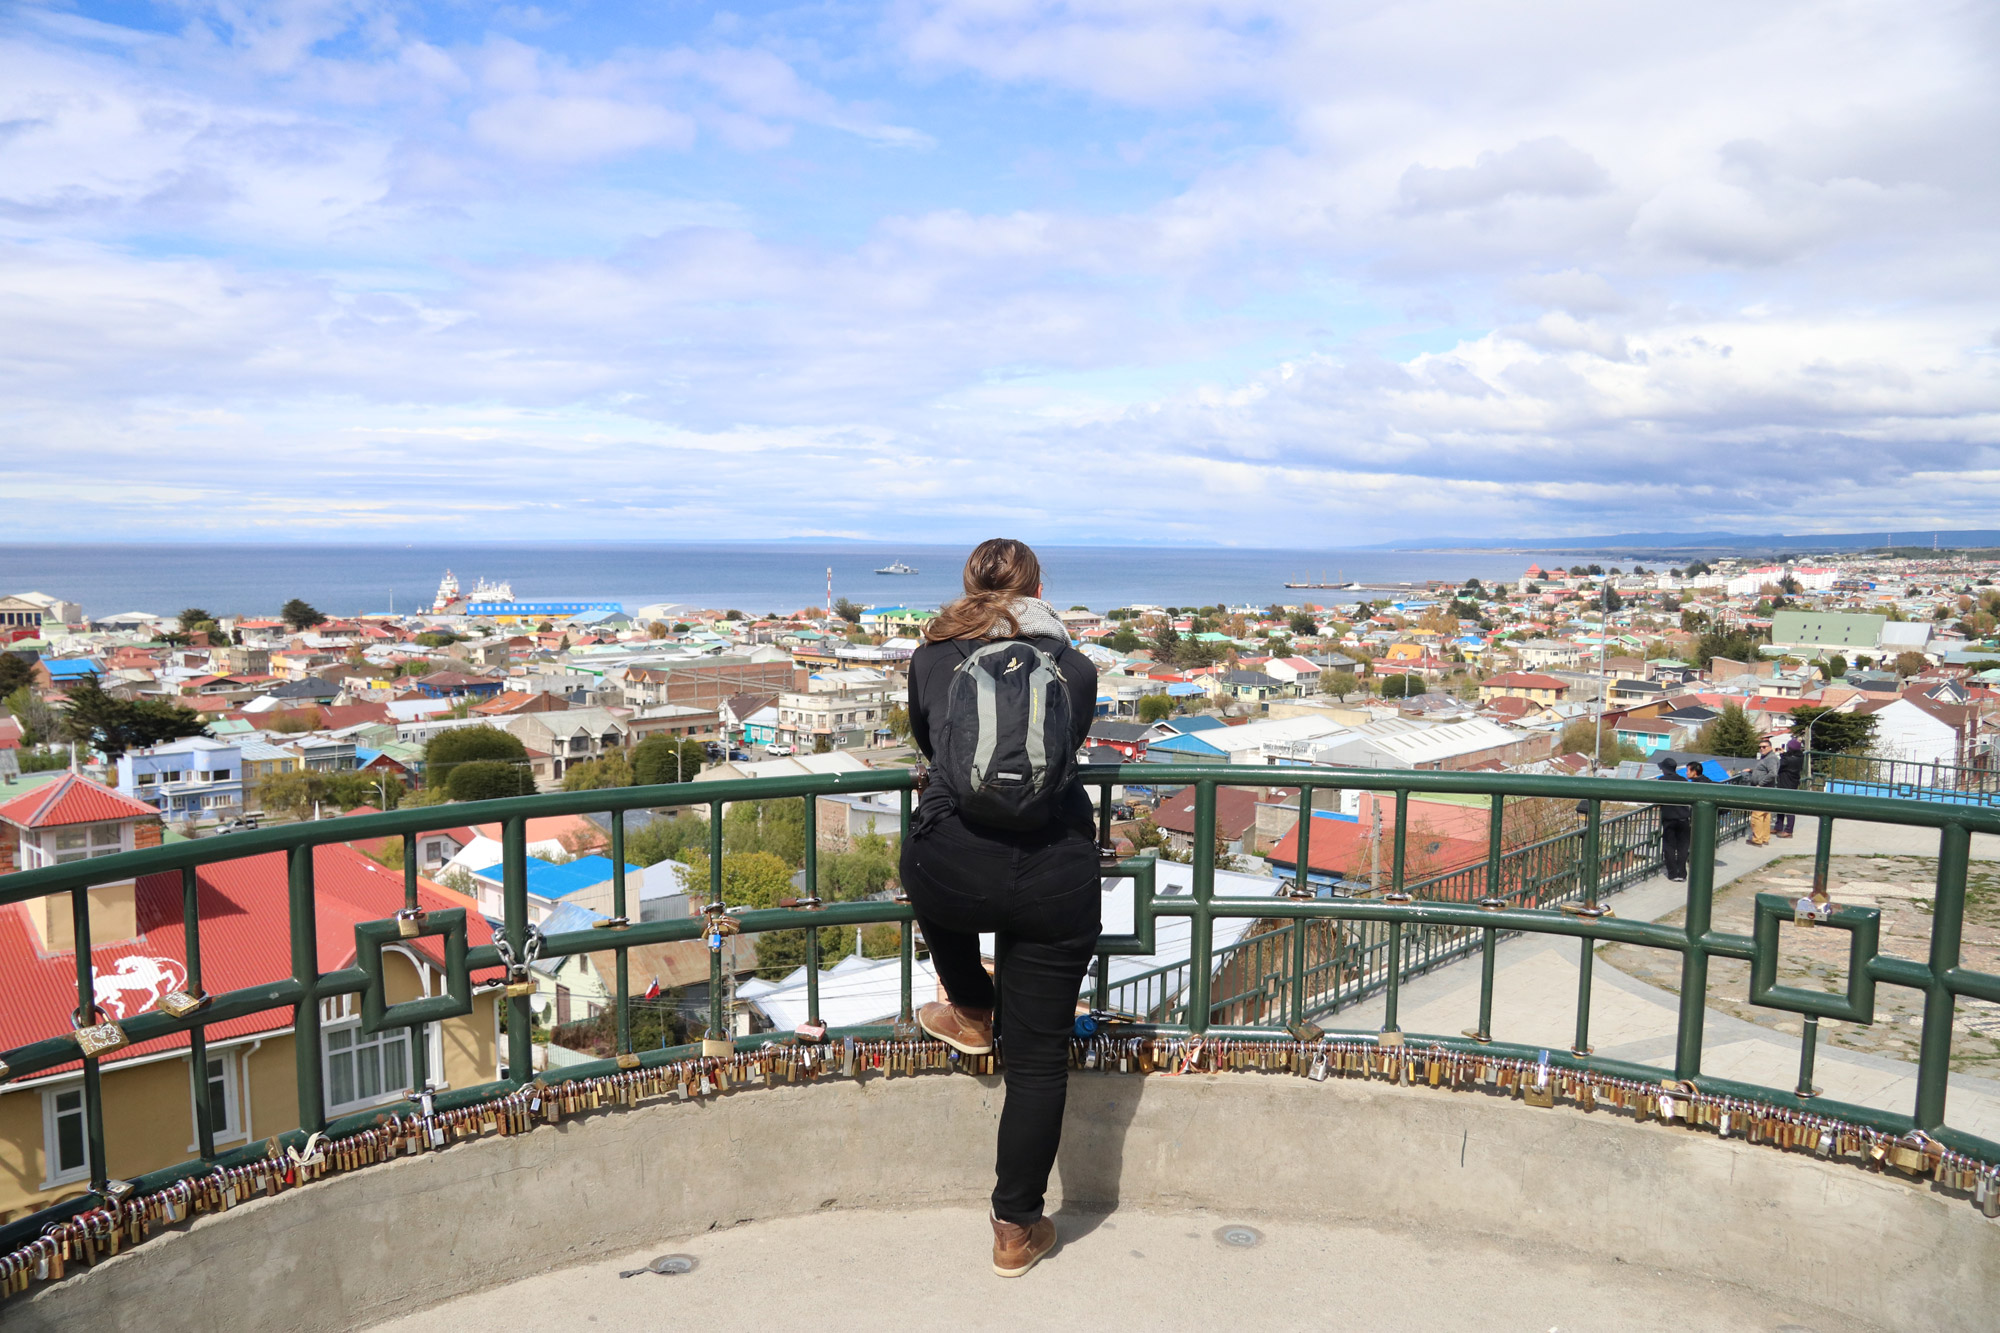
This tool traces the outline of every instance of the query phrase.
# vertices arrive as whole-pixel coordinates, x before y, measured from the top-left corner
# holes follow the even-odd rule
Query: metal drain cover
[[[1224,1245],[1239,1248],[1250,1248],[1259,1245],[1263,1239],[1263,1234],[1255,1228],[1242,1224],[1229,1224],[1217,1229],[1214,1233],[1215,1238]]]
[[[620,1272],[620,1278],[628,1278],[650,1273],[670,1276],[691,1273],[698,1265],[698,1259],[689,1254],[671,1254],[657,1257],[642,1268]]]

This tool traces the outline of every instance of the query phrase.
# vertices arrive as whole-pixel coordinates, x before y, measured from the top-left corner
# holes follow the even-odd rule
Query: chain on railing
[[[81,1068],[91,1189],[0,1229],[0,1256],[56,1225],[97,1227],[135,1195],[150,1202],[222,1170],[296,1182],[312,1178],[321,1143],[350,1144],[393,1125],[442,1146],[446,1123],[500,1124],[495,1107],[559,1083],[603,1091],[660,1082],[659,1070],[711,1069],[793,1036],[767,1033],[732,1038],[723,995],[727,935],[805,929],[808,1020],[795,1040],[883,1042],[890,1059],[912,1050],[914,930],[902,928],[896,1021],[828,1031],[819,1014],[820,931],[914,920],[907,902],[821,900],[815,803],[821,795],[899,792],[904,832],[909,828],[910,776],[904,769],[861,773],[564,793],[276,827],[26,871],[0,878],[0,905],[68,894],[75,935],[78,1028],[0,1053],[0,1079]],[[1103,938],[1090,992],[1100,1012],[1123,1006],[1152,1020],[1118,1027],[1125,1039],[1192,1045],[1197,1069],[1205,1043],[1276,1041],[1285,1022],[1302,1029],[1318,998],[1376,985],[1387,994],[1381,1030],[1330,1036],[1369,1050],[1404,1045],[1396,1013],[1400,981],[1451,956],[1481,956],[1479,1011],[1467,1037],[1417,1036],[1438,1059],[1475,1059],[1496,1070],[1535,1056],[1492,1032],[1494,943],[1503,931],[1576,938],[1581,950],[1575,1043],[1558,1064],[1580,1077],[1802,1114],[1875,1136],[1936,1146],[1939,1162],[2000,1164],[2000,1146],[1944,1123],[1956,1000],[2000,1001],[2000,978],[1960,965],[1971,833],[2000,833],[2000,811],[1925,802],[1695,784],[1671,792],[1693,812],[1685,920],[1679,925],[1614,919],[1600,907],[1601,895],[1648,872],[1656,833],[1652,809],[1604,819],[1605,803],[1648,806],[1662,795],[1652,782],[1486,774],[1286,769],[1284,783],[1301,787],[1297,872],[1283,897],[1216,894],[1216,793],[1219,785],[1269,786],[1269,770],[1151,764],[1083,772],[1103,795],[1100,834],[1109,836],[1109,792],[1126,776],[1195,789],[1191,892],[1157,896],[1152,857],[1107,864],[1104,876],[1133,881],[1133,931]],[[616,1055],[533,1078],[529,995],[504,981],[507,1062],[499,1080],[329,1120],[322,1081],[321,1002],[356,996],[366,1033],[409,1029],[472,1012],[475,976],[527,960],[532,940],[548,961],[607,947],[616,953]],[[294,1026],[300,1125],[272,1142],[299,1161],[275,1175],[265,1144],[218,1152],[210,1110],[196,1097],[197,1157],[124,1182],[106,1178],[102,1061],[125,1044],[186,1034],[192,1058],[202,1059],[209,1026],[271,1010],[288,1010]],[[1876,908],[1811,909],[1760,894],[1750,936],[1712,929],[1716,845],[1749,808],[1819,817],[1813,897],[1824,903],[1836,819],[1936,829],[1939,845],[1931,941],[1924,960],[1881,954]],[[188,993],[124,1021],[95,1023],[89,888],[164,872],[179,873]],[[201,867],[276,851],[286,855],[292,974],[213,996],[201,991]],[[1925,995],[1915,1094],[1908,1114],[1826,1101],[1810,1091],[1817,1018],[1871,1023],[1877,985],[1909,987]],[[1588,1041],[1592,949],[1599,943],[1623,943],[1681,954],[1678,1031],[1670,1070],[1593,1057]],[[540,936],[530,921],[527,896],[527,819],[610,811],[613,860],[612,919],[595,928]],[[1805,1017],[1799,1088],[1787,1091],[1707,1076],[1702,1068],[1708,961],[1718,956],[1751,963],[1750,1003]],[[703,806],[709,818],[709,900],[695,917],[632,921],[623,861],[627,811]],[[1379,899],[1308,896],[1313,791],[1393,791],[1398,809],[1388,888]],[[393,918],[356,925],[356,965],[320,972],[313,851],[319,846],[392,837],[403,841],[403,907]],[[805,802],[804,897],[792,907],[733,909],[723,901],[725,804],[781,798]],[[495,944],[469,947],[462,910],[420,910],[415,837],[448,821],[502,824],[502,920]],[[709,1026],[699,1046],[632,1051],[628,949],[697,939],[710,946]],[[1487,856],[1479,866],[1406,883],[1408,797],[1425,793],[1475,794],[1489,801]],[[1792,922],[1851,932],[1847,990],[1831,995],[1776,983],[1778,930]],[[420,935],[444,937],[445,993],[390,1005],[380,954],[386,942]],[[1508,800],[1584,801],[1584,827],[1508,852],[1503,838]],[[1111,1005],[1110,958],[1155,953],[1160,918],[1187,919],[1188,959],[1118,983],[1133,1003]],[[1214,924],[1247,917],[1279,928],[1217,951]],[[423,1056],[415,1057],[413,1085],[424,1085]]]

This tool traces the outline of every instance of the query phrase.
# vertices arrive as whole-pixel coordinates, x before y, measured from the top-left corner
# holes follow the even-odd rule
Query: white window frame
[[[323,1098],[327,1115],[340,1115],[406,1099],[411,1090],[407,1080],[411,1072],[408,1038],[410,1032],[405,1028],[393,1028],[377,1034],[366,1034],[360,1031],[360,1018],[356,1016],[328,1024],[323,1028],[321,1057]],[[343,1055],[358,1055],[362,1047],[373,1046],[379,1050],[396,1042],[403,1042],[405,1082],[397,1086],[386,1085],[374,1096],[360,1096],[345,1102],[334,1102],[334,1060]],[[329,1040],[337,1033],[353,1033],[353,1040],[346,1050],[336,1051]],[[358,1066],[355,1081],[358,1092]]]
[[[211,1126],[213,1139],[217,1143],[245,1140],[248,1136],[242,1113],[242,1063],[235,1049],[208,1050],[207,1061],[222,1063],[224,1113],[220,1122]],[[197,1151],[199,1134],[196,1099],[204,1089],[206,1080],[199,1078],[191,1056],[186,1062],[190,1080],[190,1116],[191,1136],[189,1151]]]
[[[91,1173],[87,1122],[84,1098],[84,1085],[81,1079],[51,1086],[42,1090],[44,1177],[40,1187],[45,1190],[87,1180]],[[59,1119],[74,1115],[78,1121],[84,1161],[80,1166],[66,1170],[58,1169],[58,1139]],[[59,1098],[72,1092],[79,1101],[74,1112],[59,1112],[57,1106]]]

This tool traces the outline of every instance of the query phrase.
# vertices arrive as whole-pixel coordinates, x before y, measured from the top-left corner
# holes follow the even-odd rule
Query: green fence
[[[1158,896],[1151,857],[1106,866],[1105,876],[1134,880],[1134,931],[1104,938],[1092,992],[1099,1008],[1112,1009],[1105,958],[1152,954],[1161,918],[1188,920],[1190,967],[1160,998],[1178,1022],[1137,1023],[1120,1030],[1133,1039],[1297,1042],[1276,1025],[1300,1025],[1345,986],[1380,985],[1387,995],[1382,1031],[1325,1034],[1343,1050],[1399,1044],[1397,991],[1409,971],[1467,952],[1482,958],[1481,996],[1467,1036],[1411,1034],[1439,1058],[1521,1063],[1638,1086],[1664,1082],[1764,1108],[1809,1108],[1815,1117],[1889,1136],[1919,1132],[1964,1163],[2000,1164],[2000,1145],[1954,1129],[1945,1120],[1955,1004],[1961,996],[2000,1003],[2000,976],[1965,970],[1960,957],[1971,834],[2000,832],[2000,812],[1973,807],[1729,786],[1677,785],[1672,798],[1693,808],[1685,920],[1675,925],[1616,919],[1601,908],[1599,895],[1646,869],[1653,840],[1651,810],[1605,819],[1604,805],[1647,807],[1661,788],[1636,780],[1291,768],[1280,776],[1309,810],[1317,790],[1392,791],[1399,804],[1388,882],[1380,898],[1316,898],[1301,873],[1282,896],[1218,896],[1215,879],[1216,789],[1226,785],[1267,787],[1276,774],[1237,766],[1150,765],[1084,769],[1085,782],[1108,791],[1127,776],[1196,789],[1191,893]],[[68,894],[76,940],[78,1014],[93,1012],[88,887],[171,871],[182,876],[190,993],[201,989],[200,868],[230,859],[279,851],[288,857],[291,973],[218,996],[182,1016],[154,1009],[119,1025],[131,1042],[184,1034],[199,1062],[207,1025],[267,1010],[285,1010],[294,1026],[301,1125],[282,1142],[375,1129],[391,1114],[387,1108],[328,1122],[321,1080],[320,1000],[357,995],[367,1032],[418,1026],[471,1011],[474,973],[520,961],[615,948],[619,1056],[543,1075],[536,1088],[763,1047],[790,1035],[726,1036],[720,944],[725,933],[806,929],[809,1009],[818,1017],[818,935],[825,930],[913,919],[905,902],[818,902],[814,798],[833,793],[900,792],[907,829],[911,774],[894,771],[562,793],[277,827],[21,872],[0,878],[0,905]],[[1820,818],[1815,882],[1824,888],[1836,819],[1935,829],[1939,843],[1932,935],[1922,958],[1881,953],[1875,908],[1839,908],[1822,925],[1852,933],[1845,993],[1828,994],[1775,984],[1778,935],[1792,924],[1785,904],[1760,900],[1753,935],[1716,931],[1711,924],[1716,846],[1740,811],[1755,808]],[[417,908],[416,837],[431,828],[498,822],[503,830],[504,921],[493,946],[467,947],[461,914],[432,912],[420,929],[446,938],[447,993],[390,1006],[377,960],[383,943],[400,934],[395,919],[356,926],[357,967],[319,971],[313,848],[392,836],[403,839],[407,909]],[[79,1214],[120,1220],[119,1200],[265,1159],[264,1144],[220,1153],[204,1117],[196,1158],[130,1182],[107,1181],[100,1062],[71,1031],[0,1052],[6,1078],[81,1065],[92,1190],[0,1229],[0,1257]],[[1915,1095],[1907,1112],[1888,1112],[1809,1096],[1818,1017],[1871,1022],[1877,985],[1909,987],[1925,996]],[[1671,1068],[1653,1068],[1589,1054],[1592,947],[1602,941],[1663,950],[1680,955],[1679,1025]],[[528,818],[611,811],[614,913],[610,927],[541,937],[530,928],[526,880]],[[1788,1090],[1712,1078],[1703,1073],[1703,1023],[1711,957],[1752,962],[1749,1002],[1805,1018],[1799,1088]],[[1581,962],[1573,1049],[1552,1054],[1509,1043],[1491,1028],[1495,942],[1506,931],[1573,938]],[[697,917],[671,921],[626,920],[624,812],[675,807],[705,809],[709,820],[709,901]],[[795,908],[740,911],[723,901],[723,804],[772,798],[804,801],[806,898]],[[631,1052],[626,951],[636,945],[705,938],[712,944],[709,1031],[701,1047]],[[1491,804],[1489,856],[1475,869],[1406,884],[1405,803],[1416,793],[1482,794]],[[532,1066],[528,998],[507,996],[506,1078],[427,1099],[423,1116],[484,1105],[487,1119],[512,1116]],[[1316,925],[1328,939],[1295,930],[1279,945],[1292,954],[1282,969],[1249,958],[1233,972],[1212,945],[1215,922],[1235,918]],[[1509,854],[1502,847],[1508,801],[1551,799],[1587,805],[1581,828]],[[911,1036],[913,931],[903,930],[899,1023],[830,1034],[872,1039]]]
[[[1810,752],[1803,786],[1837,795],[1854,795],[2000,808],[2000,768],[1987,764],[1970,766],[1839,753]]]

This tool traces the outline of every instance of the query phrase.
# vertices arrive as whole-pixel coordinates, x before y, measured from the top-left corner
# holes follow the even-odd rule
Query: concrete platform
[[[755,1328],[770,1329],[1074,1329],[1105,1333],[1123,1326],[1165,1330],[1302,1329],[1423,1333],[1499,1329],[1656,1333],[1664,1327],[1719,1333],[1859,1333],[1879,1327],[1813,1304],[1777,1301],[1755,1290],[1627,1261],[1616,1254],[1509,1244],[1502,1240],[1203,1211],[1058,1212],[1059,1249],[1026,1277],[1005,1281],[990,1273],[987,1222],[976,1207],[826,1212],[662,1238],[644,1248],[511,1283],[374,1326],[377,1333],[480,1333],[521,1324],[545,1329]],[[684,1276],[618,1276],[667,1253],[693,1256],[699,1267]],[[1262,1237],[1249,1249],[1222,1242],[1217,1230],[1247,1225]]]

